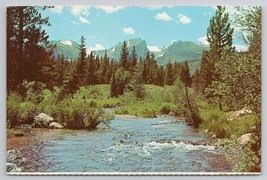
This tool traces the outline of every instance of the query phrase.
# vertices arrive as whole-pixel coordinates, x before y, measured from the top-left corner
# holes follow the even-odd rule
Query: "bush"
[[[35,116],[37,115],[36,112],[37,108],[35,104],[31,102],[27,101],[28,102],[22,102],[19,106],[19,115],[20,121],[19,119],[20,124],[32,124]]]
[[[163,114],[171,114],[169,113],[174,112],[175,108],[175,105],[171,103],[163,103],[160,108],[160,113]]]
[[[6,104],[7,112],[7,126],[8,128],[13,127],[19,124],[19,108],[21,101],[22,103],[22,97],[17,93],[13,92],[9,94],[8,93],[7,100],[7,106]]]

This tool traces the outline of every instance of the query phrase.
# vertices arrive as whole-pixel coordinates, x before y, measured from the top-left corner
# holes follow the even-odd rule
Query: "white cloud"
[[[187,16],[182,14],[178,14],[177,17],[181,23],[186,24],[188,24],[192,22],[192,20],[188,17]]]
[[[148,49],[153,52],[157,52],[161,51],[161,48],[158,46],[147,46]]]
[[[73,16],[78,16],[82,15],[87,16],[89,15],[89,12],[90,6],[69,6],[71,7],[70,11],[71,9],[71,14],[75,15]]]
[[[235,47],[236,51],[240,52],[244,52],[248,50],[248,47],[246,45],[234,44],[232,45]]]
[[[159,13],[155,15],[157,16],[153,17],[157,20],[170,21],[172,20],[172,16],[171,18],[166,12],[161,12],[163,13]]]
[[[80,15],[79,20],[80,22],[86,24],[91,24],[87,19],[81,16]]]
[[[198,41],[205,45],[209,45],[209,42],[207,40],[207,36],[203,36],[203,37],[198,38]]]
[[[117,12],[125,7],[122,6],[95,6],[96,9],[98,9],[102,10],[107,13],[111,14],[112,13],[113,13]]]
[[[50,9],[53,13],[61,14],[63,9],[63,6],[54,6],[54,7]]]
[[[135,30],[131,27],[125,27],[124,29],[123,27],[123,32],[127,34],[134,34],[135,32]]]
[[[104,50],[105,48],[100,44],[95,44],[95,46],[93,47],[87,48],[87,54],[90,54],[92,50],[93,51]]]

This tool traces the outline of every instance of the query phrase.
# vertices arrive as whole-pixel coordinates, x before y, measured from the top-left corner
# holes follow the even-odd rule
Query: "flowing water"
[[[31,133],[27,134],[23,137],[11,138],[7,140],[8,149],[19,149],[27,160],[23,165],[23,172],[228,172],[232,170],[231,163],[226,160],[224,153],[213,146],[205,145],[192,145],[196,142],[209,141],[210,139],[204,134],[188,126],[182,121],[176,120],[172,117],[146,118],[147,119],[137,118],[117,118],[110,122],[110,128],[100,124],[97,130],[93,131],[77,130],[68,130],[32,129]]]

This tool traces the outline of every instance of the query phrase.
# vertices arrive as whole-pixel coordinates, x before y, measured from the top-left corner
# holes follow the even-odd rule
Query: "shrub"
[[[163,114],[169,114],[175,110],[175,105],[171,103],[163,103],[160,108],[160,113]]]
[[[32,124],[34,119],[34,116],[38,115],[36,113],[36,111],[37,109],[35,104],[31,102],[27,101],[26,102],[22,102],[19,106],[19,115],[20,121],[19,119],[20,124]]]
[[[7,100],[7,106],[6,104],[7,112],[7,126],[8,128],[13,127],[19,124],[19,108],[21,101],[22,103],[22,97],[17,93],[13,92],[9,94],[8,93]]]
[[[115,114],[129,114],[128,107],[121,107],[123,108],[118,108],[120,109],[115,110]]]
[[[150,109],[144,108],[146,109],[141,110],[140,115],[142,116],[140,117],[147,118],[156,118],[157,116],[157,110],[152,108]]]

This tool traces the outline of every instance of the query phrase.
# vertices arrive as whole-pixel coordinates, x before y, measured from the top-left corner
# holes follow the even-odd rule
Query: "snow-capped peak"
[[[62,40],[61,43],[65,45],[72,46],[72,42],[69,40]]]

